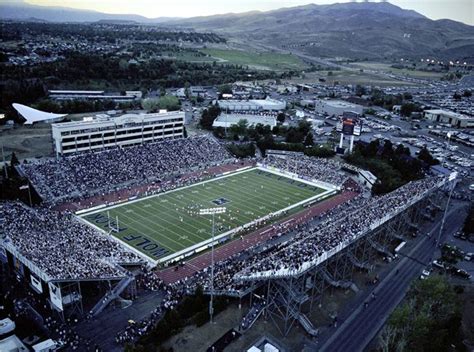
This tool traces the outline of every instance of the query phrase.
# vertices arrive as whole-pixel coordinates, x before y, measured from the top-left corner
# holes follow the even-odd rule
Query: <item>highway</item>
[[[434,256],[436,249],[434,241],[438,234],[441,221],[437,221],[423,227],[420,233],[421,238],[417,242],[407,253],[402,253],[400,260],[372,291],[366,293],[365,301],[370,302],[366,308],[362,305],[353,311],[334,333],[326,340],[319,350],[329,352],[363,351],[376,336],[392,312],[403,299],[412,281],[418,278],[422,270]],[[464,214],[462,210],[466,205],[461,203],[452,203],[446,220],[444,233],[451,233],[460,227]],[[376,295],[375,299],[371,297],[373,291]],[[429,232],[432,236],[425,236]]]

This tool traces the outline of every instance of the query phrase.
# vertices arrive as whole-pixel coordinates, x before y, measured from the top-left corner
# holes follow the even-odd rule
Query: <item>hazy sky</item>
[[[170,16],[175,17],[187,17],[208,15],[233,12],[242,12],[254,10],[267,10],[307,4],[312,2],[318,4],[325,4],[337,2],[349,2],[344,0],[319,0],[313,1],[307,0],[194,0],[25,0],[32,4],[62,6],[95,10],[108,13],[123,13],[138,14],[148,17]],[[390,2],[403,8],[415,10],[428,17],[434,19],[447,18],[474,25],[474,0],[392,0]]]

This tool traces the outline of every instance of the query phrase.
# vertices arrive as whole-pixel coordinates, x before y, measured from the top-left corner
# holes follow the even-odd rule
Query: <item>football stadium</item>
[[[225,144],[208,134],[185,138],[170,138],[156,142],[35,160],[17,166],[15,171],[29,183],[21,188],[41,198],[41,206],[32,206],[16,201],[0,203],[0,222],[4,223],[0,259],[9,264],[18,279],[25,278],[35,292],[45,300],[61,321],[78,316],[93,319],[104,312],[111,315],[115,306],[127,307],[141,304],[136,293],[155,299],[151,313],[118,328],[114,335],[116,346],[137,342],[143,332],[158,327],[164,317],[198,292],[211,297],[220,296],[248,303],[248,313],[240,313],[238,332],[244,335],[265,312],[282,336],[287,336],[297,323],[308,336],[318,336],[319,332],[311,307],[321,302],[325,291],[335,289],[359,292],[361,282],[354,279],[353,272],[369,273],[380,259],[391,261],[424,219],[440,216],[439,197],[444,197],[441,191],[450,179],[443,176],[428,177],[412,182],[384,195],[371,196],[362,170],[341,160],[310,157],[300,153],[273,150],[264,157],[238,159],[230,153]],[[213,307],[211,302],[204,317],[212,319]]]
[[[206,249],[212,245],[212,221],[210,216],[200,215],[200,209],[224,207],[225,213],[217,214],[214,225],[216,241],[225,240],[238,234],[244,234],[257,226],[271,223],[277,219],[297,210],[305,204],[325,198],[335,193],[334,189],[300,179],[295,175],[290,175],[270,169],[246,167],[242,170],[218,176],[212,179],[176,189],[163,193],[129,201],[97,210],[81,212],[81,218],[96,227],[113,235],[124,243],[134,248],[151,259],[160,262],[179,259]]]

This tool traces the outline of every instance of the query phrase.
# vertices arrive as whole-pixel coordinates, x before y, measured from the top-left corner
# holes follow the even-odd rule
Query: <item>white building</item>
[[[213,123],[213,127],[221,127],[228,128],[232,126],[237,124],[241,120],[246,120],[249,127],[250,126],[254,126],[258,124],[268,125],[272,128],[277,125],[277,121],[275,116],[258,115],[250,114],[221,114],[215,119]]]
[[[323,100],[319,99],[314,102],[316,113],[326,114],[330,116],[337,116],[341,115],[345,112],[354,112],[358,114],[363,114],[364,107],[360,105],[340,100]]]
[[[365,170],[360,170],[358,173],[358,178],[362,184],[366,186],[367,188],[372,189],[373,185],[376,183],[377,179],[378,178],[369,171]]]
[[[220,108],[224,111],[280,111],[286,109],[286,102],[274,99],[269,98],[265,99],[238,100],[220,100],[217,102]]]
[[[91,91],[69,90],[49,90],[48,94],[51,99],[60,100],[112,100],[116,102],[126,102],[131,101],[142,98],[142,91],[125,91],[125,95],[105,93],[104,91]]]
[[[431,121],[450,124],[451,126],[461,128],[465,128],[474,127],[474,117],[470,117],[457,113],[445,110],[437,109],[432,110],[424,110],[424,117]]]
[[[113,118],[109,117],[91,118],[86,118],[82,121],[78,121],[52,124],[52,135],[54,144],[55,152],[62,155],[72,153],[93,150],[99,150],[119,146],[123,146],[148,142],[160,141],[166,139],[182,138],[184,131],[184,112],[165,112],[163,113],[141,114],[127,114]]]

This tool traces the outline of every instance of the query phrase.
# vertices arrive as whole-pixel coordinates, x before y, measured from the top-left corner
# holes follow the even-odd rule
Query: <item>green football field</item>
[[[118,216],[118,231],[110,232],[127,244],[139,250],[154,260],[168,256],[210,239],[212,225],[211,216],[199,216],[199,209],[218,207],[226,207],[226,213],[215,216],[216,236],[261,218],[271,213],[311,199],[326,190],[255,168],[219,178],[139,200],[81,215],[88,222],[110,233],[109,222],[114,227]]]

